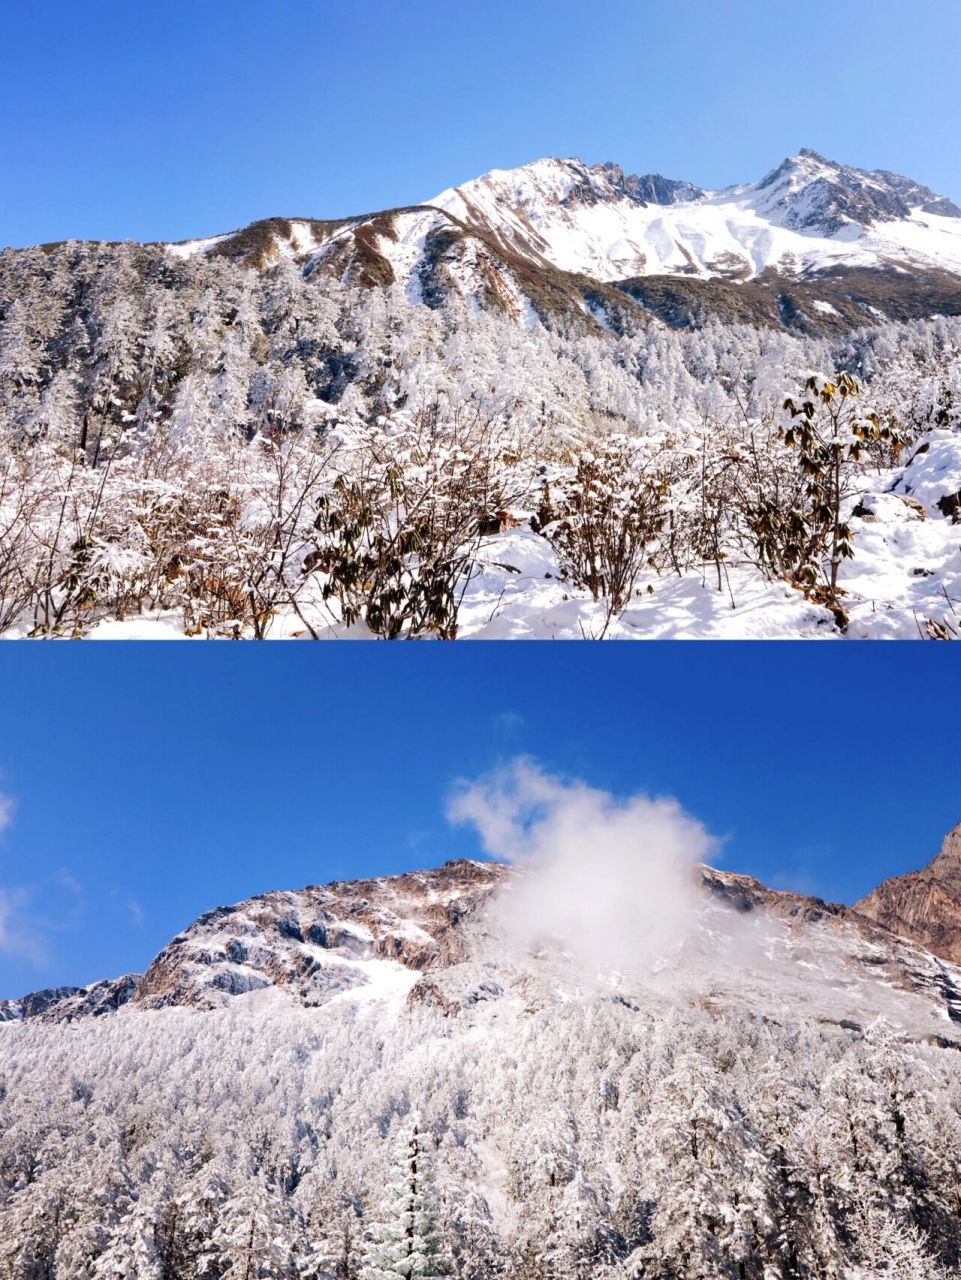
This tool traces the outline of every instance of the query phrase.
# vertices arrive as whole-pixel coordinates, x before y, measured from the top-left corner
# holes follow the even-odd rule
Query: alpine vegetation
[[[715,192],[607,166],[551,160],[477,179],[422,206],[333,222],[275,218],[230,234],[182,244],[66,243],[0,252],[0,633],[8,636],[453,637],[751,636],[956,638],[959,630],[961,212],[949,201],[898,175],[855,170],[803,151],[758,182]]]
[[[380,1220],[371,1224],[360,1274],[363,1280],[401,1280],[405,1278],[436,1280],[449,1272],[443,1261],[435,1227],[435,1211],[433,1205],[430,1154],[430,1143],[425,1141],[418,1118],[414,1115],[399,1127],[394,1153],[390,1180]]]

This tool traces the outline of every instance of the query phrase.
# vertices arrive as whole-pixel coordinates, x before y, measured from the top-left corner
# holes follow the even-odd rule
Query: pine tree
[[[395,1145],[392,1168],[381,1219],[371,1226],[371,1239],[364,1251],[364,1264],[361,1271],[362,1280],[396,1280],[401,1277],[433,1280],[445,1273],[434,1223],[431,1168],[422,1130],[417,1118],[413,1117],[401,1128]]]

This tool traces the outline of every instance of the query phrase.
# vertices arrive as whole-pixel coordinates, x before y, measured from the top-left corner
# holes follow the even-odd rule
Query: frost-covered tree
[[[361,1274],[362,1280],[433,1280],[447,1274],[437,1233],[430,1157],[425,1135],[418,1118],[415,1116],[399,1125],[394,1147],[392,1165],[380,1214],[370,1226]]]
[[[770,1224],[768,1213],[767,1165],[755,1134],[723,1079],[697,1049],[684,1050],[670,1073],[662,1080],[652,1102],[651,1121],[657,1144],[652,1164],[654,1208],[650,1224],[653,1241],[645,1253],[656,1276],[689,1275],[741,1278],[761,1274],[759,1265]]]

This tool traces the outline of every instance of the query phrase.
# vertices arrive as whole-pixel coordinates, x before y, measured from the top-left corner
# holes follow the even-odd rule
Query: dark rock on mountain
[[[803,148],[797,156],[790,157],[758,183],[758,191],[772,194],[773,200],[767,200],[766,209],[780,209],[782,225],[802,229],[817,229],[830,235],[840,230],[848,222],[868,227],[876,223],[908,218],[914,209],[949,217],[961,217],[961,210],[950,200],[907,178],[882,170],[860,170],[828,160],[812,149]]]
[[[0,1021],[24,1021],[34,1019],[47,1022],[67,1022],[86,1017],[95,1017],[114,1012],[133,997],[140,975],[131,974],[115,979],[104,979],[84,987],[60,987],[41,990],[17,1000],[0,1001]]]
[[[711,318],[730,324],[742,324],[765,328],[783,328],[809,335],[841,334],[863,325],[873,324],[879,315],[898,321],[926,318],[934,314],[961,315],[961,278],[948,272],[915,270],[909,277],[893,268],[881,269],[835,267],[800,277],[782,274],[770,268],[751,280],[737,281],[662,275],[642,276],[618,282],[616,287],[672,328],[698,328]]]
[[[599,192],[592,182],[575,183],[570,192],[560,203],[572,205],[576,203],[594,204],[601,203],[612,195],[628,199],[639,205],[670,205],[685,201],[696,200],[706,195],[702,189],[688,182],[666,178],[659,174],[634,175],[625,173],[620,166],[611,161],[584,166],[587,174],[602,179],[604,185]]]
[[[0,1001],[0,1022],[21,1020],[40,1016],[50,1008],[75,995],[81,988],[65,986],[38,990],[19,999]]]

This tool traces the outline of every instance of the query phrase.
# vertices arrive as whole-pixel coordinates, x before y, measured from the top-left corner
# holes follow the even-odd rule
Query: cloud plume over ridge
[[[530,760],[520,759],[479,779],[460,784],[448,807],[449,819],[474,826],[486,854],[523,870],[492,902],[492,921],[515,946],[527,951],[546,945],[557,945],[590,970],[642,971],[655,968],[677,950],[694,926],[697,901],[695,866],[716,852],[717,841],[673,799],[636,794],[623,799],[579,781],[552,776]]]

